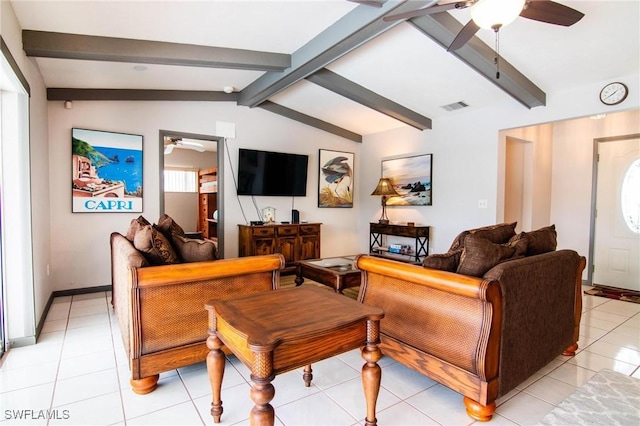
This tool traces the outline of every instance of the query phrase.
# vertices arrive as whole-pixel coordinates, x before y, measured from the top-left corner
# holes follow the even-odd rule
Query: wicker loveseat
[[[469,260],[472,249],[465,250],[465,242],[472,242],[468,232],[453,243],[452,252],[424,261],[428,264],[439,264],[443,270],[409,264],[367,255],[357,257],[357,267],[363,271],[359,302],[383,308],[386,317],[381,321],[381,348],[383,353],[462,394],[468,415],[479,421],[490,421],[496,407],[495,400],[510,391],[559,355],[574,355],[577,348],[581,310],[581,276],[586,260],[570,249],[527,255],[525,251],[509,260],[500,261],[478,277],[455,272],[464,264],[450,259]],[[512,253],[512,244],[493,244]],[[491,256],[491,250],[484,247],[485,254]],[[553,246],[555,250],[555,228],[553,232]]]
[[[145,394],[155,390],[161,372],[204,361],[208,352],[206,345],[208,319],[204,304],[211,299],[232,297],[279,288],[280,271],[284,266],[284,258],[279,254],[241,258],[164,264],[152,266],[149,261],[151,257],[134,247],[134,231],[128,238],[114,231],[111,235],[111,252],[113,297],[112,301],[128,358],[131,372],[131,383],[134,393]],[[189,240],[186,244],[194,244],[202,250],[203,242]],[[162,239],[153,231],[156,239]]]

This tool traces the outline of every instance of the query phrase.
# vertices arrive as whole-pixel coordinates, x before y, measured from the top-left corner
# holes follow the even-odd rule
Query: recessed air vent
[[[446,105],[442,106],[442,108],[448,111],[454,111],[460,109],[465,108],[469,106],[470,105],[463,101],[459,101]]]

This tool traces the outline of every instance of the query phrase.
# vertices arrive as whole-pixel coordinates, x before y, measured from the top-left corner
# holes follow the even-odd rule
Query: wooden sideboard
[[[295,262],[302,260],[320,258],[320,223],[301,224],[245,225],[239,225],[239,257],[279,253],[283,255],[288,269],[295,266]]]
[[[213,214],[217,209],[217,168],[202,169],[198,173],[199,180],[198,185],[198,231],[201,232],[203,237],[209,239],[217,239],[217,220],[213,218]]]

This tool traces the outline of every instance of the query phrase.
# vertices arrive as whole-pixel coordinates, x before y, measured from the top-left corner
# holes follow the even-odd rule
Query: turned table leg
[[[367,411],[365,422],[365,426],[377,426],[376,411],[376,403],[379,392],[381,380],[381,369],[377,362],[382,356],[382,353],[378,346],[379,340],[379,321],[367,321],[367,343],[362,349],[362,358],[366,361],[362,368],[362,380],[366,403]]]
[[[310,387],[313,377],[311,365],[309,364],[304,367],[303,379],[305,383],[305,387]]]
[[[275,414],[274,409],[270,402],[275,397],[275,389],[271,382],[274,377],[272,359],[272,352],[254,352],[254,360],[252,370],[251,379],[253,383],[250,393],[251,398],[255,405],[252,409],[250,415],[250,426],[274,426]]]
[[[225,356],[222,350],[223,342],[217,336],[215,330],[216,326],[215,315],[210,320],[209,336],[206,341],[207,347],[210,351],[206,359],[207,369],[212,392],[211,414],[215,423],[220,423],[221,416],[223,412],[221,397],[221,388],[223,379],[225,363]],[[214,315],[211,311],[209,315]]]

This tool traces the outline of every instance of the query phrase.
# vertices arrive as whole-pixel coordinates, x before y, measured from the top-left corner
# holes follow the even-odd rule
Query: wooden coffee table
[[[342,293],[344,289],[351,287],[356,287],[360,285],[361,277],[361,273],[355,266],[354,262],[355,256],[345,256],[301,261],[297,262],[297,269],[295,281],[297,287],[303,283],[305,278],[324,284],[333,288],[336,293]]]
[[[361,304],[349,298],[312,286],[287,288],[254,294],[234,299],[212,300],[205,305],[209,315],[209,327],[207,367],[213,393],[211,414],[215,423],[219,423],[223,412],[221,390],[225,361],[224,346],[250,369],[253,383],[250,394],[255,405],[250,414],[250,425],[273,425],[275,413],[270,403],[276,392],[271,383],[275,375],[305,366],[303,379],[306,386],[310,386],[312,378],[311,364],[356,348],[362,348],[362,356],[365,361],[362,370],[362,379],[367,409],[366,426],[376,425],[375,408],[381,380],[381,370],[377,362],[383,356],[379,348],[379,321],[385,316],[381,309]]]

